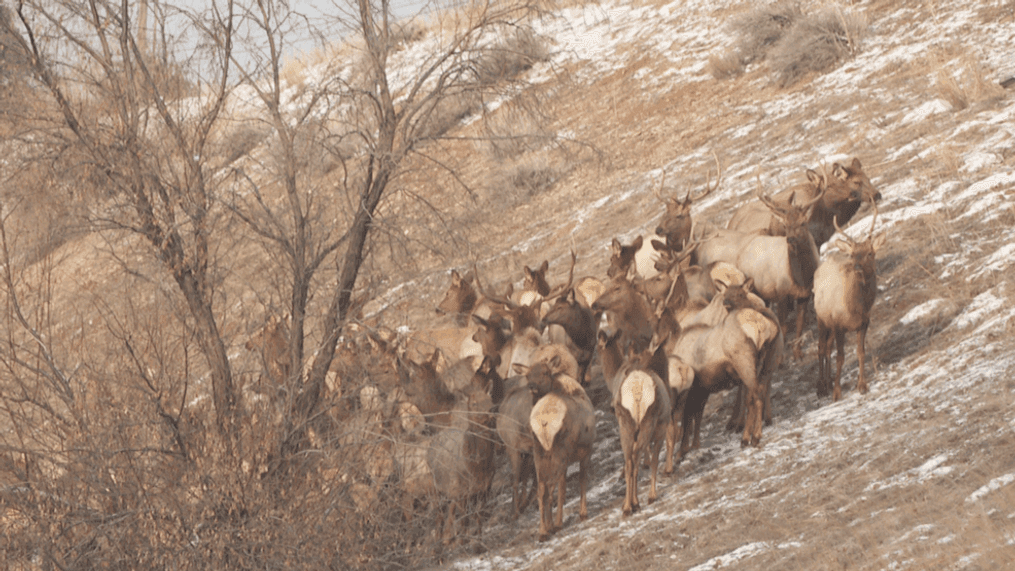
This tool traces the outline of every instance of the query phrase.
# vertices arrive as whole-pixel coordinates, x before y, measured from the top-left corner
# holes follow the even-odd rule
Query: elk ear
[[[525,277],[532,281],[533,277],[533,270],[531,270],[527,265],[523,267],[523,272],[524,270]]]
[[[643,238],[640,234],[635,240],[632,245],[633,250],[638,250],[642,247],[643,243]]]
[[[832,169],[832,175],[841,180],[845,180],[848,178],[849,174],[843,166],[838,163],[834,163]]]
[[[451,275],[452,283],[454,287],[461,287],[462,279],[460,275],[456,270],[452,270]]]
[[[488,329],[490,326],[489,322],[485,319],[476,314],[472,314],[472,317],[475,322],[483,327]]]
[[[752,277],[748,277],[743,283],[743,289],[746,291],[752,291],[754,282]]]
[[[514,373],[518,375],[527,375],[530,370],[530,366],[526,365],[522,363],[513,363],[513,369]]]
[[[835,246],[841,251],[848,254],[852,253],[852,247],[851,243],[846,240],[842,239],[837,239],[835,242]]]
[[[610,338],[609,334],[603,329],[599,329],[597,336],[597,342],[605,346],[609,342]]]
[[[862,169],[861,164],[858,158],[854,158],[851,164],[851,168],[858,171]]]
[[[620,255],[622,246],[618,239],[614,238],[611,243],[611,250],[614,255]]]
[[[882,232],[875,236],[872,242],[872,248],[875,252],[885,244],[887,239],[887,232]]]
[[[568,290],[566,297],[566,301],[569,305],[573,305],[577,303],[575,290],[576,289],[572,288]]]
[[[823,180],[821,176],[815,171],[811,169],[806,169],[806,175],[807,179],[813,184],[817,186],[822,184]]]
[[[539,269],[540,273],[545,274],[548,270],[548,260],[544,260],[541,265]]]
[[[559,355],[554,355],[549,360],[548,364],[553,371],[561,371],[561,359]]]
[[[664,251],[669,250],[665,243],[659,240],[653,239],[650,242],[653,249],[657,251]]]

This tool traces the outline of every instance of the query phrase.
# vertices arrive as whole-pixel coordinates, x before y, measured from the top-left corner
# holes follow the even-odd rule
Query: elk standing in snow
[[[528,380],[538,398],[530,413],[529,423],[534,439],[533,449],[538,486],[537,495],[540,513],[539,541],[547,541],[550,535],[562,527],[565,496],[567,467],[574,462],[579,462],[580,505],[579,518],[585,520],[588,514],[586,495],[591,466],[591,455],[596,433],[595,411],[591,401],[577,380],[562,371],[560,357],[554,357],[547,362],[537,361],[528,372]],[[555,519],[551,493],[557,489],[557,511]]]
[[[877,212],[876,205],[867,240],[858,242],[843,233],[836,221],[835,226],[844,237],[834,242],[840,251],[829,255],[815,273],[815,307],[818,324],[819,377],[817,391],[819,396],[827,395],[831,387],[834,401],[841,399],[840,378],[844,361],[844,338],[846,332],[855,331],[859,371],[857,389],[863,395],[868,389],[864,368],[865,350],[865,339],[870,320],[870,314],[877,292],[877,280],[875,260],[876,251],[886,243],[886,232],[874,235]],[[837,349],[834,388],[831,373],[831,339],[834,334]]]
[[[630,354],[627,359],[623,359],[617,343],[618,335],[609,336],[602,332],[599,337],[600,358],[603,364],[603,373],[612,397],[612,404],[618,423],[624,459],[624,474],[626,489],[622,512],[626,517],[640,508],[637,489],[641,459],[645,454],[651,471],[651,481],[648,502],[653,503],[657,497],[656,485],[660,450],[669,430],[672,418],[672,406],[670,389],[656,372],[649,368],[648,363],[655,352],[656,347],[650,347],[646,352],[639,355]]]

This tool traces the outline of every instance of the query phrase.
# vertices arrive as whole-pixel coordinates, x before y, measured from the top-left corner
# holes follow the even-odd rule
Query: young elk
[[[865,339],[870,319],[870,314],[877,292],[877,280],[875,262],[876,251],[886,243],[886,232],[873,235],[877,213],[876,205],[870,231],[866,240],[859,243],[843,233],[835,221],[836,229],[846,238],[836,240],[835,244],[840,250],[829,255],[815,273],[815,308],[818,322],[819,360],[819,378],[816,392],[820,396],[827,395],[831,387],[834,401],[841,399],[840,378],[844,361],[844,337],[846,332],[856,331],[859,374],[857,388],[862,395],[868,390],[864,367],[865,351]],[[831,376],[831,338],[834,334],[837,349],[834,385]]]
[[[537,495],[540,513],[539,541],[545,541],[562,526],[565,497],[567,466],[579,461],[580,506],[579,518],[585,520],[588,514],[586,496],[592,450],[596,433],[596,416],[591,400],[577,381],[562,371],[560,356],[549,360],[535,363],[528,372],[528,381],[538,399],[532,408],[529,421],[534,440],[533,448],[538,487]],[[557,490],[557,511],[555,519],[552,503],[552,490]]]

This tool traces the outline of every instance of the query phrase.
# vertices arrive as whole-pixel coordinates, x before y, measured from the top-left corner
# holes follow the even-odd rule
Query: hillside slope
[[[579,165],[556,185],[519,207],[508,224],[494,228],[487,244],[513,244],[514,250],[490,249],[491,264],[516,256],[562,268],[569,243],[578,245],[580,271],[604,276],[609,240],[650,233],[663,209],[653,194],[664,170],[669,193],[702,188],[715,151],[724,167],[722,188],[694,208],[695,217],[723,225],[736,204],[751,197],[755,188],[778,189],[810,169],[857,157],[884,197],[876,224],[890,239],[878,257],[879,291],[868,346],[871,392],[863,397],[854,392],[857,369],[853,338],[847,343],[846,396],[839,404],[815,397],[816,356],[813,332],[806,337],[804,358],[780,371],[774,384],[776,420],[765,429],[761,448],[740,450],[737,438],[721,430],[729,411],[714,397],[708,409],[703,444],[662,487],[660,501],[628,519],[621,518],[620,453],[612,414],[601,410],[590,520],[576,520],[576,490],[570,490],[564,530],[548,544],[535,543],[536,516],[531,512],[514,524],[506,520],[510,495],[501,494],[486,539],[490,553],[454,564],[459,569],[581,569],[593,562],[601,569],[1005,569],[1015,563],[1015,455],[1013,451],[1015,292],[1010,282],[1015,190],[1015,97],[995,84],[1012,73],[1013,9],[1010,3],[861,2],[850,6],[871,22],[857,54],[828,73],[811,75],[790,88],[779,88],[763,62],[732,80],[716,80],[708,73],[707,58],[737,41],[727,23],[747,6],[720,2],[608,3],[565,9],[547,25],[561,51],[533,76],[551,81],[550,69],[567,69],[575,98],[554,101],[555,127],[602,150],[603,163]],[[854,238],[867,235],[872,216],[862,211],[848,231]]]

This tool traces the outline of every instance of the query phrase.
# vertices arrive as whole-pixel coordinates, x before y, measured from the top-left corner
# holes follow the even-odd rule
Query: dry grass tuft
[[[937,70],[935,87],[939,97],[948,102],[956,112],[962,110],[975,103],[997,99],[1005,95],[1004,89],[997,83],[989,79],[983,66],[971,54],[965,53],[959,57],[957,62],[959,70],[950,72],[946,66]]]

